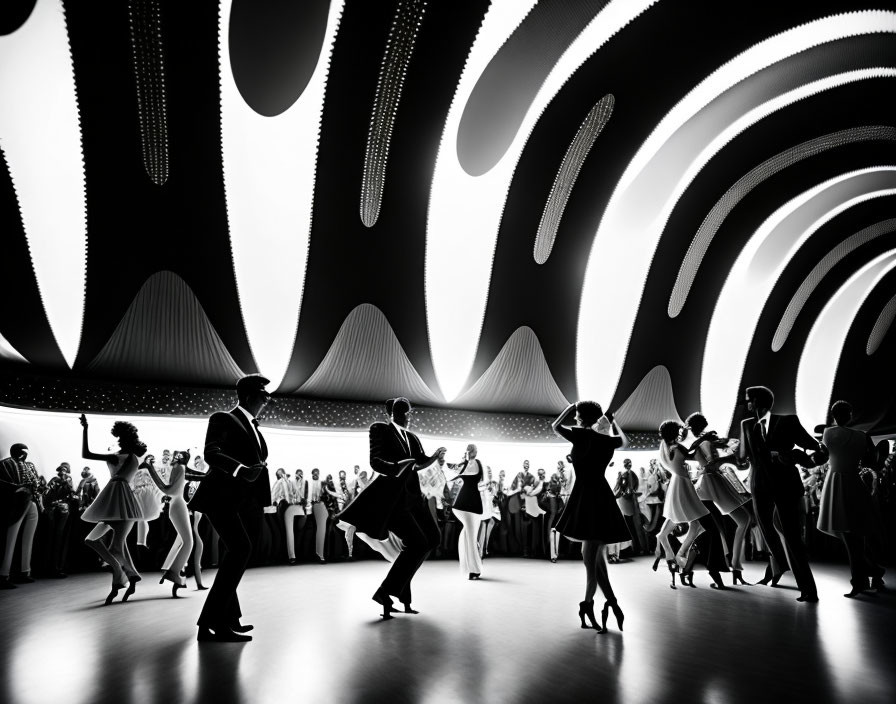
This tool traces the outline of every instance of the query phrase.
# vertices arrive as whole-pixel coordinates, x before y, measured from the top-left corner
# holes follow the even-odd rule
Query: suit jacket
[[[336,518],[355,526],[357,530],[382,541],[388,537],[388,523],[393,512],[423,505],[424,501],[417,472],[407,467],[399,477],[400,470],[399,461],[413,457],[417,462],[422,463],[429,459],[423,449],[419,439],[414,433],[407,431],[408,447],[392,423],[379,423],[372,424],[369,431],[370,451],[370,465],[378,474],[345,508]]]
[[[248,419],[237,407],[228,412],[217,412],[210,416],[203,455],[209,468],[189,504],[192,509],[202,512],[229,507],[240,509],[256,503],[259,508],[270,505],[271,501],[269,472],[265,468],[255,480],[250,481],[240,476],[234,478],[233,473],[240,464],[247,466],[258,464],[266,460],[268,452],[264,439],[259,431],[260,446],[255,437],[255,433]]]
[[[757,421],[751,417],[741,421],[741,453],[750,458],[753,469],[751,475],[751,492],[770,492],[776,495],[798,497],[803,496],[803,485],[796,463],[806,466],[813,466],[820,463],[809,456],[806,452],[819,453],[824,452],[817,440],[804,429],[796,415],[771,414],[765,440],[761,436],[761,430],[756,427]]]

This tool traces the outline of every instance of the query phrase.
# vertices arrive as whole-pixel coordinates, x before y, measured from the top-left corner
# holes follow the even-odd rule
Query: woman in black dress
[[[551,423],[554,432],[573,443],[570,458],[575,468],[576,480],[568,501],[556,525],[557,531],[569,539],[581,542],[586,574],[585,600],[579,604],[579,614],[582,628],[586,628],[585,615],[589,618],[593,627],[600,632],[605,632],[608,613],[612,608],[619,630],[623,630],[623,615],[609,581],[606,558],[606,544],[631,540],[631,536],[605,476],[605,471],[616,449],[628,444],[610,416],[605,416],[600,405],[590,401],[580,401],[569,406]],[[594,595],[599,585],[606,601],[602,610],[602,624],[598,627],[594,614]],[[570,423],[573,412],[576,426],[567,427]]]
[[[452,507],[453,512],[462,526],[458,541],[458,553],[461,572],[467,574],[469,580],[479,580],[482,570],[482,561],[478,547],[478,533],[483,514],[483,507],[480,491],[484,472],[481,463],[477,458],[477,447],[473,444],[468,444],[463,460],[456,465],[449,465],[456,473],[455,479],[460,479],[462,484]]]

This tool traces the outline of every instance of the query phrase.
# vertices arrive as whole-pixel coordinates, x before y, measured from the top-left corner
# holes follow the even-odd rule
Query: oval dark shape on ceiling
[[[3,0],[0,4],[0,35],[7,35],[16,31],[27,21],[36,5],[36,0]]]
[[[305,90],[317,64],[325,34],[329,7],[328,0],[233,0],[230,17],[229,38],[231,67],[236,85],[245,102],[256,112],[265,116],[275,116],[284,112],[295,103]]]

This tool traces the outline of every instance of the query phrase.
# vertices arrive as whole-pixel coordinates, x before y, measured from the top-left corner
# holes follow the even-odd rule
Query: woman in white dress
[[[79,419],[83,429],[82,454],[83,459],[105,461],[112,477],[93,502],[81,515],[82,520],[97,524],[85,538],[85,544],[96,552],[112,569],[112,588],[105,601],[106,605],[110,604],[120,589],[127,587],[122,600],[126,602],[136,589],[136,583],[141,580],[128,550],[126,539],[135,522],[143,518],[139,505],[130,486],[138,467],[139,458],[146,453],[147,446],[139,440],[137,428],[124,420],[113,423],[112,435],[117,437],[120,449],[119,453],[103,454],[91,452],[88,446],[88,421],[82,413]],[[108,548],[102,539],[109,530],[113,535],[111,544]]]
[[[177,597],[177,590],[186,587],[186,580],[182,575],[193,547],[193,534],[184,494],[187,480],[186,465],[190,457],[189,450],[173,452],[170,470],[170,482],[166,484],[153,467],[149,467],[149,474],[161,492],[171,498],[168,515],[177,535],[162,566],[163,573],[159,583],[162,584],[166,579],[172,583],[172,597]]]
[[[661,438],[659,463],[672,474],[666,493],[663,511],[665,521],[657,537],[672,571],[675,565],[683,570],[686,568],[686,557],[693,542],[704,530],[699,521],[700,518],[709,514],[708,509],[704,506],[691,481],[685,460],[689,451],[680,443],[685,429],[677,420],[667,420],[661,424],[659,430]],[[669,540],[669,536],[677,523],[688,523],[688,530],[677,553],[672,550]]]
[[[746,535],[752,521],[752,515],[749,509],[750,497],[746,494],[739,493],[721,470],[721,465],[734,460],[728,455],[721,455],[719,449],[727,447],[727,440],[719,438],[714,431],[707,431],[708,423],[706,419],[700,412],[689,415],[685,422],[688,428],[695,437],[690,449],[700,466],[699,478],[696,487],[699,498],[703,501],[711,501],[723,516],[727,515],[735,522],[736,528],[730,554],[730,561],[734,584],[747,584],[742,577],[744,548]]]

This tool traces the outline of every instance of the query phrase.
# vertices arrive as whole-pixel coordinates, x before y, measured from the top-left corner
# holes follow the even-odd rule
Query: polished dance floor
[[[612,620],[609,634],[579,629],[576,612],[585,570],[575,561],[548,562],[509,558],[486,559],[482,581],[466,581],[453,561],[427,561],[415,580],[415,603],[420,613],[382,622],[370,597],[388,567],[380,561],[249,569],[240,588],[246,622],[255,624],[254,641],[244,644],[197,643],[194,624],[206,594],[191,587],[177,600],[147,572],[130,602],[101,606],[111,580],[107,573],[73,575],[65,581],[44,580],[0,593],[0,701],[11,703],[278,702],[606,702],[709,702],[895,702],[896,592],[848,600],[841,595],[849,589],[846,566],[814,564],[821,600],[815,606],[797,603],[794,582],[786,578],[779,588],[754,586],[712,591],[706,573],[696,573],[697,588],[669,589],[668,571],[651,572],[649,559],[644,557],[609,567],[625,617],[623,634]],[[744,574],[749,582],[761,576],[761,564],[751,562]]]

